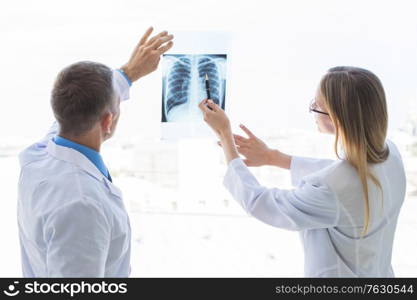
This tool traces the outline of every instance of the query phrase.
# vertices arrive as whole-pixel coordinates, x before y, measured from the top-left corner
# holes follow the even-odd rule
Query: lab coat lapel
[[[100,172],[100,170],[86,157],[81,153],[76,150],[69,148],[57,145],[51,140],[49,140],[47,148],[48,153],[58,159],[66,161],[72,163],[76,165],[83,170],[105,184],[105,185],[109,190],[111,194],[121,199],[122,199],[122,193],[119,188],[118,188]]]
[[[117,187],[109,180],[104,176],[103,175],[103,180],[105,184],[108,188],[111,194],[121,199],[122,199],[122,194],[121,190]]]
[[[99,169],[86,157],[81,153],[76,150],[69,148],[57,145],[51,139],[48,143],[47,150],[49,154],[59,159],[67,161],[76,165],[83,170],[94,177],[98,180],[104,183],[104,184],[109,190],[111,194],[121,199],[122,199],[122,194],[121,190],[117,187],[101,173]]]
[[[121,190],[117,187],[101,173],[99,169],[86,157],[81,153],[76,150],[69,148],[57,145],[51,139],[48,143],[47,150],[49,154],[57,158],[74,164],[85,171],[105,184],[105,185],[109,190],[111,194],[121,199],[122,199],[122,194]]]
[[[66,161],[74,164],[105,184],[105,185],[109,190],[112,195],[116,196],[122,200],[122,194],[120,189],[118,188],[104,176],[90,160],[81,153],[76,150],[69,148],[57,145],[50,139],[47,146],[47,152],[58,159]]]
[[[104,176],[96,167],[90,160],[81,153],[74,149],[62,146],[56,144],[50,139],[47,146],[47,152],[58,159],[66,161],[74,164],[96,178],[101,181]]]

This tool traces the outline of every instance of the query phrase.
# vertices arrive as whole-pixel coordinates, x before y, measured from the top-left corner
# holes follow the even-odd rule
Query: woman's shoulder
[[[386,139],[386,144],[389,150],[389,155],[400,159],[401,161],[402,159],[402,158],[399,150],[395,143],[390,139]]]
[[[344,159],[336,159],[338,160],[334,160],[330,163],[321,169],[309,175],[309,176],[314,177],[318,177],[325,178],[331,176],[329,177],[336,175],[348,175],[352,174],[356,171],[355,170],[351,164]]]
[[[338,159],[324,168],[318,171],[307,176],[321,182],[326,184],[333,189],[337,189],[345,191],[351,189],[362,186],[360,179],[356,170],[347,160],[343,159]],[[401,155],[396,145],[391,140],[387,139],[386,142],[390,152],[389,153],[388,159],[397,159],[401,162]],[[393,168],[393,166],[399,166],[395,162],[394,165],[390,164],[384,165],[389,168]]]
[[[331,164],[324,168],[318,171],[307,176],[303,180],[310,181],[319,182],[326,185],[332,190],[337,193],[342,191],[345,192],[349,190],[354,190],[358,187],[360,187],[361,183],[356,170],[349,162],[343,159],[338,159]]]

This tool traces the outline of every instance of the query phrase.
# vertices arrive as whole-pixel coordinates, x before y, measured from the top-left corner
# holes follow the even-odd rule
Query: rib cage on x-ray
[[[174,64],[172,68],[168,78],[169,98],[167,99],[166,110],[167,114],[174,106],[186,103],[188,95],[188,88],[190,84],[191,78],[191,62],[189,58],[185,57],[181,57]]]
[[[210,95],[212,100],[217,104],[219,104],[220,97],[219,93],[220,85],[220,80],[218,68],[215,63],[211,58],[207,57],[204,57],[199,60],[198,65],[198,70],[200,78],[204,79],[203,82],[205,85],[205,74],[207,74],[209,78],[210,88]]]
[[[226,55],[164,55],[162,119],[163,122],[201,120],[201,112],[199,111],[198,104],[201,100],[207,97],[205,86],[205,75],[207,74],[209,78],[211,99],[223,108],[225,105],[225,87],[226,83],[225,76],[225,71]]]

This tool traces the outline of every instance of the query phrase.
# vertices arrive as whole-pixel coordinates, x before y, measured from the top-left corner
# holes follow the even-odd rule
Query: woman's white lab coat
[[[364,200],[362,186],[357,173],[353,167],[345,160],[328,160],[293,157],[290,168],[292,180],[295,189],[287,190],[262,187],[240,158],[230,161],[224,180],[224,184],[231,194],[250,215],[272,226],[299,232],[303,245],[305,257],[305,277],[394,277],[391,261],[394,236],[398,217],[405,195],[405,175],[401,157],[395,145],[387,140],[390,153],[386,162],[370,166],[372,171],[381,182],[383,194],[369,179],[370,224],[368,233],[360,240],[360,236],[364,223]]]

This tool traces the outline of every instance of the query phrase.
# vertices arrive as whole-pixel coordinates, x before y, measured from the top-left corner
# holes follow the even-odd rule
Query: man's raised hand
[[[163,31],[149,39],[153,29],[151,26],[144,34],[135,48],[128,62],[124,65],[121,68],[129,78],[133,82],[157,69],[161,55],[169,50],[173,45],[173,35],[168,33],[167,31]]]

